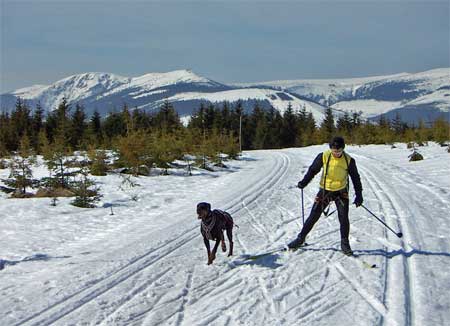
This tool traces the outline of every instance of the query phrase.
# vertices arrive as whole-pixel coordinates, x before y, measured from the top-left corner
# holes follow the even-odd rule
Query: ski
[[[364,268],[371,269],[377,268],[377,266],[376,264],[372,264],[363,259],[358,255],[353,254],[349,255],[345,254],[346,256],[354,258],[362,264]]]
[[[279,248],[266,252],[260,254],[250,255],[242,255],[241,258],[243,258],[245,260],[256,260],[265,257],[269,256],[278,252],[282,252],[289,251],[293,252],[298,250],[299,249],[308,245],[307,243],[306,243],[301,246],[297,248],[293,249],[290,249],[286,247]]]

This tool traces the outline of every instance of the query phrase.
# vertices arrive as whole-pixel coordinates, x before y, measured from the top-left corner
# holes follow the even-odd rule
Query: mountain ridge
[[[103,72],[88,72],[69,76],[49,85],[32,85],[1,95],[1,109],[12,108],[18,97],[27,101],[32,107],[39,102],[46,112],[55,109],[60,101],[64,98],[71,104],[79,103],[86,108],[87,114],[97,110],[103,116],[113,109],[118,109],[125,103],[130,107],[135,107],[147,110],[157,110],[165,100],[169,100],[181,116],[189,116],[201,103],[242,102],[244,109],[250,110],[257,101],[263,109],[272,106],[283,113],[290,104],[296,110],[304,108],[313,113],[316,120],[322,120],[326,107],[330,106],[339,115],[346,111],[362,111],[363,117],[374,120],[381,115],[392,116],[393,112],[401,112],[404,120],[415,123],[422,118],[429,120],[443,115],[447,120],[450,106],[450,68],[438,68],[418,73],[400,73],[383,76],[331,79],[302,79],[252,83],[240,83],[226,84],[195,74],[192,70],[184,69],[162,73],[152,72],[137,77],[127,77],[116,74]],[[415,117],[408,121],[408,115]]]

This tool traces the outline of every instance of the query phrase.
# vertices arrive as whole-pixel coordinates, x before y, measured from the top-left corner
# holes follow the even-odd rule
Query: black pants
[[[336,205],[340,224],[340,229],[341,239],[345,240],[348,239],[350,227],[349,222],[348,216],[349,208],[349,202],[348,193],[345,189],[340,191],[333,192],[329,191],[325,191],[321,189],[316,196],[314,205],[311,210],[310,214],[305,223],[298,237],[305,239],[308,233],[310,232],[314,225],[319,219],[322,213],[328,206],[331,201],[334,201]]]

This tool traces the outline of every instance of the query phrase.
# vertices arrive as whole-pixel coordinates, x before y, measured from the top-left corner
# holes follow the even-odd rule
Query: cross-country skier
[[[362,187],[355,160],[344,152],[345,143],[343,137],[334,137],[329,144],[330,149],[318,155],[315,159],[302,180],[298,182],[298,188],[304,189],[317,173],[322,169],[322,176],[320,182],[320,189],[317,194],[309,216],[306,221],[301,231],[295,240],[288,244],[289,249],[295,249],[301,246],[305,241],[306,237],[332,200],[336,203],[340,225],[341,243],[341,248],[344,254],[348,255],[352,255],[353,253],[348,240],[350,228],[348,214],[349,209],[348,180],[348,176],[351,177],[356,196],[354,202],[358,208],[363,202],[362,191]]]

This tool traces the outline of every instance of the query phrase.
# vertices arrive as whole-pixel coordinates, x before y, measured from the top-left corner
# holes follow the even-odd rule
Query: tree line
[[[240,150],[298,147],[324,143],[337,134],[344,136],[347,143],[360,144],[387,144],[395,142],[410,142],[423,143],[427,141],[446,142],[449,138],[449,123],[443,120],[435,120],[431,126],[421,122],[416,126],[410,126],[400,120],[399,116],[392,120],[381,117],[377,123],[364,120],[358,112],[345,113],[335,116],[331,108],[327,108],[323,120],[317,124],[311,112],[307,112],[305,107],[295,111],[290,104],[283,113],[273,108],[263,108],[257,101],[251,112],[245,111],[241,103],[201,104],[193,114],[187,126],[183,125],[173,106],[167,100],[156,113],[138,109],[129,109],[125,103],[119,112],[111,112],[104,118],[96,111],[88,118],[82,105],[71,107],[64,98],[56,109],[46,114],[39,104],[32,110],[23,100],[18,99],[12,112],[3,111],[0,115],[0,168],[8,167],[4,158],[9,156],[10,178],[2,181],[21,195],[26,195],[26,187],[39,187],[44,196],[55,196],[69,191],[71,195],[76,194],[80,205],[90,206],[89,198],[96,198],[95,185],[87,175],[104,175],[112,168],[120,168],[122,172],[134,175],[149,175],[152,168],[157,167],[166,173],[176,160],[186,160],[189,171],[192,164],[208,170],[214,164],[223,166],[223,153],[232,159],[238,156]],[[38,180],[33,180],[31,166],[36,163],[36,153],[41,155],[50,173],[49,177]]]
[[[449,124],[444,120],[436,120],[430,126],[421,121],[417,126],[411,126],[401,121],[399,116],[392,120],[381,117],[377,123],[370,122],[362,118],[360,112],[346,113],[336,116],[330,108],[326,109],[325,118],[318,124],[311,113],[304,108],[295,111],[290,104],[282,114],[272,107],[264,110],[257,101],[251,112],[244,111],[241,103],[201,104],[193,114],[187,126],[183,125],[173,106],[167,100],[157,112],[147,112],[138,108],[129,109],[125,103],[120,112],[110,112],[103,120],[97,110],[88,118],[83,107],[77,104],[72,108],[64,98],[55,110],[46,114],[38,103],[33,111],[24,100],[18,99],[12,112],[3,111],[0,115],[0,155],[5,156],[19,149],[20,143],[24,135],[28,138],[32,149],[37,153],[42,154],[42,145],[59,143],[70,151],[97,148],[111,149],[117,147],[127,137],[135,137],[136,132],[146,136],[156,144],[155,140],[168,141],[160,138],[173,137],[185,143],[185,147],[205,147],[204,142],[213,138],[227,138],[228,142],[237,141],[242,129],[242,141],[241,146],[243,150],[260,149],[270,149],[305,146],[327,142],[335,133],[344,136],[351,144],[377,144],[399,142],[421,142],[430,141],[445,142],[449,137]],[[216,145],[225,147],[226,141],[215,139]]]

